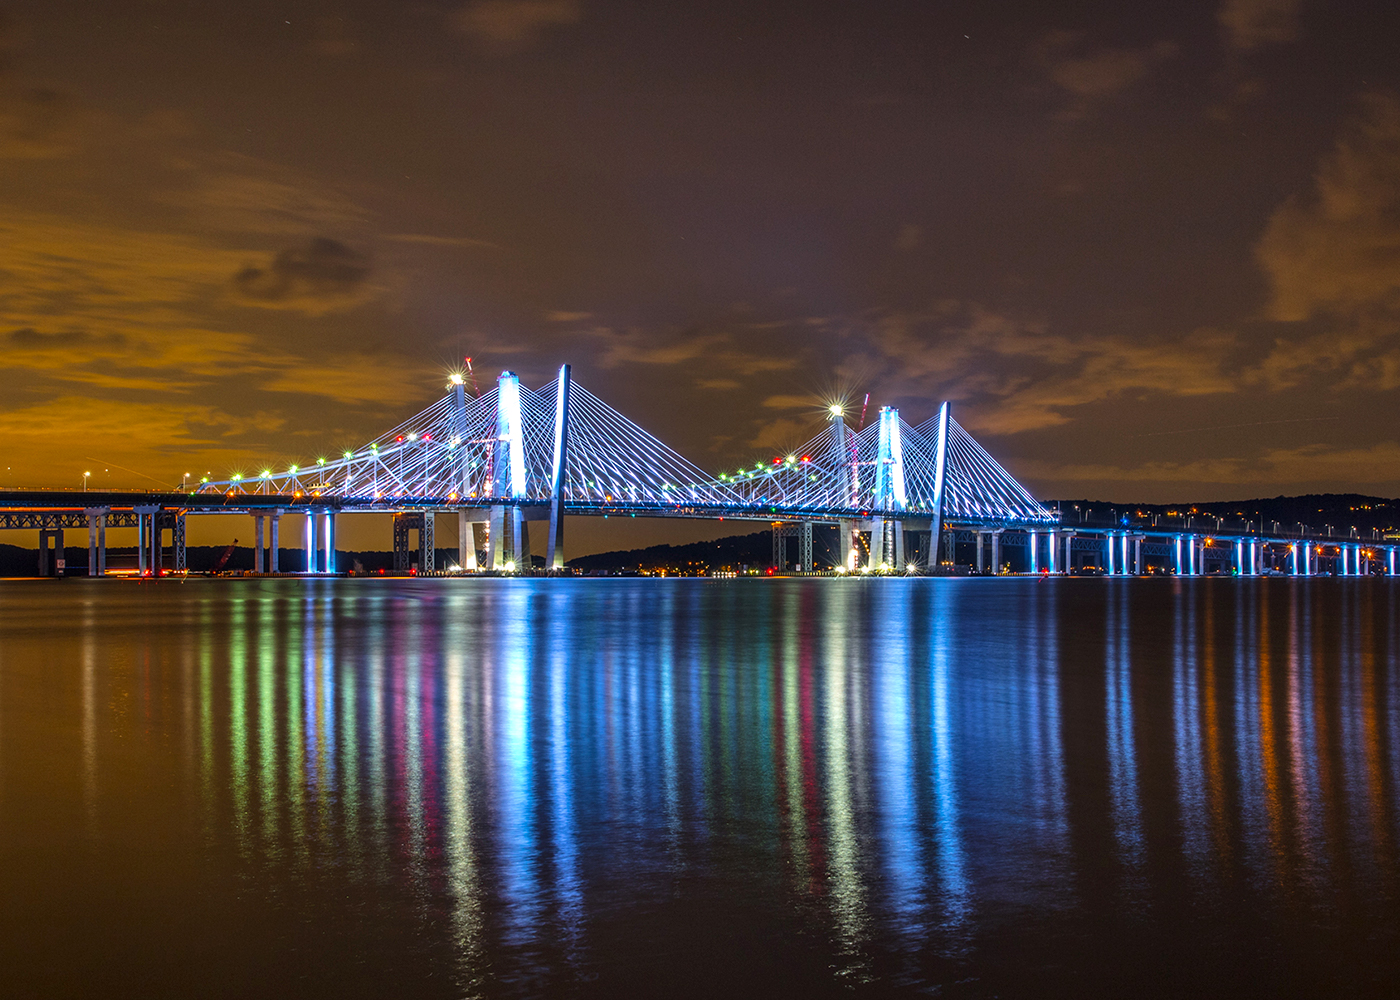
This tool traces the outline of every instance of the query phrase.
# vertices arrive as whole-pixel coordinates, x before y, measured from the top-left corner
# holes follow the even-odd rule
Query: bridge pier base
[[[62,527],[39,530],[38,575],[42,577],[55,576],[62,577],[66,567],[64,553],[64,533]],[[52,561],[49,556],[51,539],[54,544]]]
[[[856,550],[853,545],[855,529],[855,521],[848,519],[841,519],[838,523],[839,547],[839,555],[842,567],[849,571],[855,571]]]
[[[254,524],[254,572],[259,575],[264,572],[265,544],[264,532],[265,526],[265,518],[262,514],[253,516]]]
[[[475,521],[468,519],[468,514],[466,510],[458,510],[459,557],[459,567],[465,571],[475,572],[478,568]]]
[[[1001,571],[1001,541],[1002,529],[991,531],[991,549],[992,575],[999,575]]]
[[[500,571],[504,568],[505,558],[505,507],[497,505],[490,508],[488,527],[487,548],[487,560],[488,568],[494,571]]]
[[[331,511],[325,511],[322,517],[322,526],[324,557],[325,561],[324,570],[328,575],[336,573],[335,556],[335,513]]]
[[[87,518],[89,534],[89,559],[88,572],[90,577],[105,576],[106,547],[105,540],[106,516],[111,508],[88,508],[85,512]]]
[[[268,563],[268,572],[274,575],[279,573],[279,531],[281,511],[276,509],[270,516],[269,556]]]

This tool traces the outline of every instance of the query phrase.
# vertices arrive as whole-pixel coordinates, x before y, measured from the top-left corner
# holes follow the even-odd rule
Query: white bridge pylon
[[[555,380],[536,390],[523,386],[513,372],[502,372],[493,391],[471,399],[458,379],[444,398],[362,447],[311,463],[203,484],[207,492],[288,496],[293,507],[333,504],[339,510],[405,510],[551,506],[555,523],[562,513],[745,518],[757,520],[834,520],[844,518],[929,519],[936,531],[940,521],[994,527],[1033,527],[1057,524],[1058,517],[1040,504],[953,420],[947,402],[928,422],[912,428],[894,408],[882,408],[877,421],[856,433],[835,407],[826,428],[793,453],[731,473],[710,475],[573,381],[567,364]]]

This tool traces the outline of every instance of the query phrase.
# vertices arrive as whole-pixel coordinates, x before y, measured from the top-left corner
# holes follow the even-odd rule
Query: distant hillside
[[[744,566],[755,568],[766,567],[772,562],[772,531],[765,530],[748,534],[725,537],[714,541],[677,545],[658,545],[640,549],[600,553],[569,560],[569,566],[583,572],[666,569],[677,572],[737,570]],[[835,528],[816,525],[813,535],[813,557],[818,566],[830,566],[834,560],[832,552],[836,544]]]
[[[1058,504],[1064,524],[1071,526],[1083,515],[1088,522],[1094,523],[1116,514],[1173,515],[1196,513],[1233,519],[1245,518],[1266,523],[1276,521],[1284,528],[1301,522],[1313,528],[1322,528],[1327,525],[1342,531],[1355,527],[1360,530],[1395,530],[1400,523],[1400,500],[1354,494],[1312,494],[1304,496],[1264,498],[1234,501],[1173,504],[1115,504],[1092,500],[1045,501],[1053,510]]]

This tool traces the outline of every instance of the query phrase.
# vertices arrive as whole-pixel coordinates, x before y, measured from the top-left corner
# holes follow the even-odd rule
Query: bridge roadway
[[[515,505],[515,520],[501,500],[466,505],[441,498],[365,498],[294,494],[0,490],[0,529],[38,530],[40,538],[39,574],[61,573],[64,530],[88,528],[89,576],[106,576],[106,529],[137,529],[138,574],[156,576],[165,573],[168,534],[172,573],[186,573],[186,517],[239,514],[254,518],[255,572],[279,573],[280,523],[284,515],[300,515],[305,562],[292,573],[336,573],[334,547],[336,515],[360,513],[393,514],[395,569],[408,573],[416,548],[419,566],[435,566],[435,516],[456,514],[459,519],[459,568],[475,571],[478,526],[497,533],[515,528],[520,533],[510,551],[529,559],[528,523],[550,521],[548,505]],[[1396,575],[1400,535],[1361,534],[1245,521],[1234,524],[1212,518],[1146,518],[1106,524],[1007,526],[945,516],[939,526],[941,567],[965,566],[974,573],[1062,574],[1089,571],[1121,576],[1165,572],[1186,576],[1226,573],[1241,575]],[[569,515],[716,518],[770,523],[774,534],[773,565],[781,571],[813,569],[812,534],[814,525],[836,525],[841,539],[841,572],[928,570],[933,522],[928,511],[835,511],[687,505],[565,503]],[[889,541],[888,558],[872,564],[878,539]],[[904,535],[923,536],[906,557]]]

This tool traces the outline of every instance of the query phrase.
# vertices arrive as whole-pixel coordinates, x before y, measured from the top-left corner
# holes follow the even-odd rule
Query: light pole
[[[91,471],[85,471],[83,474],[83,491],[87,493],[88,480],[91,475]]]

